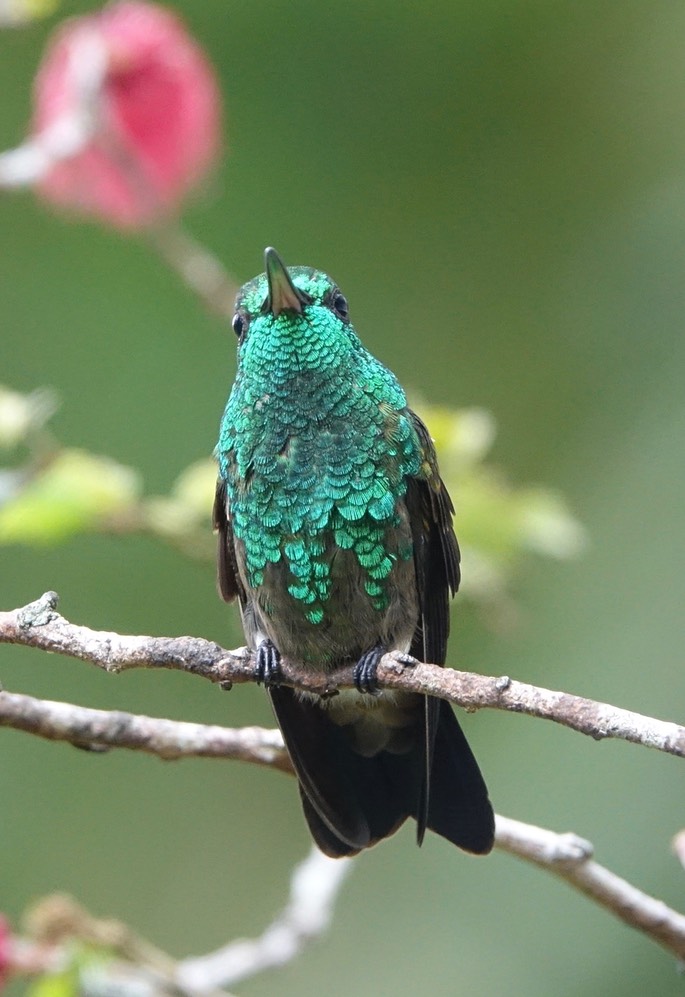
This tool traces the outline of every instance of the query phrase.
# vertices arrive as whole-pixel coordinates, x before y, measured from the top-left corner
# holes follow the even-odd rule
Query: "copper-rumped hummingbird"
[[[347,300],[328,275],[307,267],[286,268],[274,248],[265,250],[265,272],[241,287],[232,326],[238,338],[238,372],[222,419],[217,454],[220,467],[213,518],[219,534],[218,569],[220,592],[226,602],[238,598],[246,641],[256,654],[258,677],[264,681],[296,773],[306,820],[318,848],[332,857],[352,855],[395,832],[408,816],[416,820],[419,845],[427,827],[472,853],[489,853],[494,840],[494,815],[479,768],[449,703],[433,697],[377,689],[376,668],[386,651],[406,652],[423,661],[444,665],[449,627],[449,596],[458,590],[460,553],[452,524],[453,505],[439,474],[435,450],[426,426],[410,408],[395,376],[364,348],[350,321]],[[278,684],[280,657],[320,673],[353,664],[356,688],[322,699]]]

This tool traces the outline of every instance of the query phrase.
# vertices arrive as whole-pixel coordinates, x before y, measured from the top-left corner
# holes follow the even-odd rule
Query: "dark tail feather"
[[[414,815],[422,770],[413,755],[392,755],[384,751],[371,758],[362,756],[354,751],[344,729],[334,724],[319,704],[301,698],[288,687],[277,687],[269,690],[273,707],[300,784],[304,813],[314,840],[324,853],[334,857],[354,854],[393,833],[408,816]]]
[[[422,709],[418,711],[415,748],[403,754],[379,753],[373,757],[362,756],[354,750],[344,728],[335,725],[322,707],[284,686],[269,689],[272,704],[300,784],[304,814],[315,842],[324,853],[333,857],[353,855],[395,832],[409,815],[417,818],[419,843],[426,826],[466,851],[483,854],[491,850],[494,838],[494,816],[479,768],[449,703],[433,699],[427,703],[427,737],[421,727]],[[431,752],[430,785],[426,787],[426,751]]]
[[[355,847],[338,837],[323,820],[314,808],[300,783],[299,788],[303,811],[311,835],[319,849],[325,854],[333,858],[350,857],[359,853],[363,846]]]
[[[433,742],[433,755],[427,804],[426,826],[464,850],[477,854],[487,854],[493,848],[495,824],[493,811],[486,786],[474,756],[450,705],[444,701],[439,701],[436,732]]]

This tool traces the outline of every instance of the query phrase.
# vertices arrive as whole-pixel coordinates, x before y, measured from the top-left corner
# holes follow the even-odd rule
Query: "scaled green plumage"
[[[399,525],[397,502],[405,496],[407,478],[419,474],[424,456],[406,406],[405,394],[394,376],[365,349],[350,325],[339,320],[324,303],[336,286],[325,274],[298,266],[289,271],[294,285],[311,298],[305,324],[299,316],[274,316],[259,314],[268,289],[265,275],[254,279],[242,292],[237,307],[252,318],[239,350],[239,371],[225,411],[218,448],[220,472],[227,482],[234,534],[244,544],[249,585],[262,585],[266,565],[284,560],[292,576],[287,588],[294,601],[306,607],[306,619],[315,623],[325,619],[330,591],[330,547],[352,550],[362,570],[365,588],[379,612],[388,606],[389,596],[385,584],[396,558],[411,558],[411,545],[388,544],[388,532]]]

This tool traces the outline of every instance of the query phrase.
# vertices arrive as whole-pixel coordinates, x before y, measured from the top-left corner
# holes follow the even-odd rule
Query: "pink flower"
[[[0,914],[0,990],[4,987],[10,975],[13,966],[12,953],[12,942],[9,922],[4,915]]]
[[[186,192],[204,176],[218,154],[220,129],[220,100],[216,77],[206,57],[176,16],[160,6],[140,0],[118,0],[97,13],[65,21],[49,45],[35,82],[35,108],[31,133],[47,147],[58,145],[67,150],[52,160],[38,184],[40,194],[56,205],[101,219],[122,228],[143,227],[177,211]],[[46,137],[60,135],[60,144]]]

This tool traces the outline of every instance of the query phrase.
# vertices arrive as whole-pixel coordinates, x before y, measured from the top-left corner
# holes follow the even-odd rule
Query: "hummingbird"
[[[351,856],[393,834],[410,817],[416,820],[418,845],[428,828],[472,854],[489,853],[494,842],[494,814],[479,767],[450,705],[437,697],[378,689],[377,668],[382,655],[393,650],[442,666],[446,660],[450,599],[460,582],[460,554],[452,523],[453,505],[439,473],[435,449],[426,426],[410,408],[397,378],[364,347],[351,323],[347,299],[329,275],[305,266],[286,267],[273,247],[265,249],[265,271],[239,290],[232,326],[238,340],[236,377],[220,425],[214,525],[218,533],[218,586],[224,601],[238,600],[246,642],[255,655],[257,679],[265,684],[296,774],[305,817],[315,843],[329,857]],[[320,697],[279,685],[281,658],[322,675],[352,665],[355,688]]]

